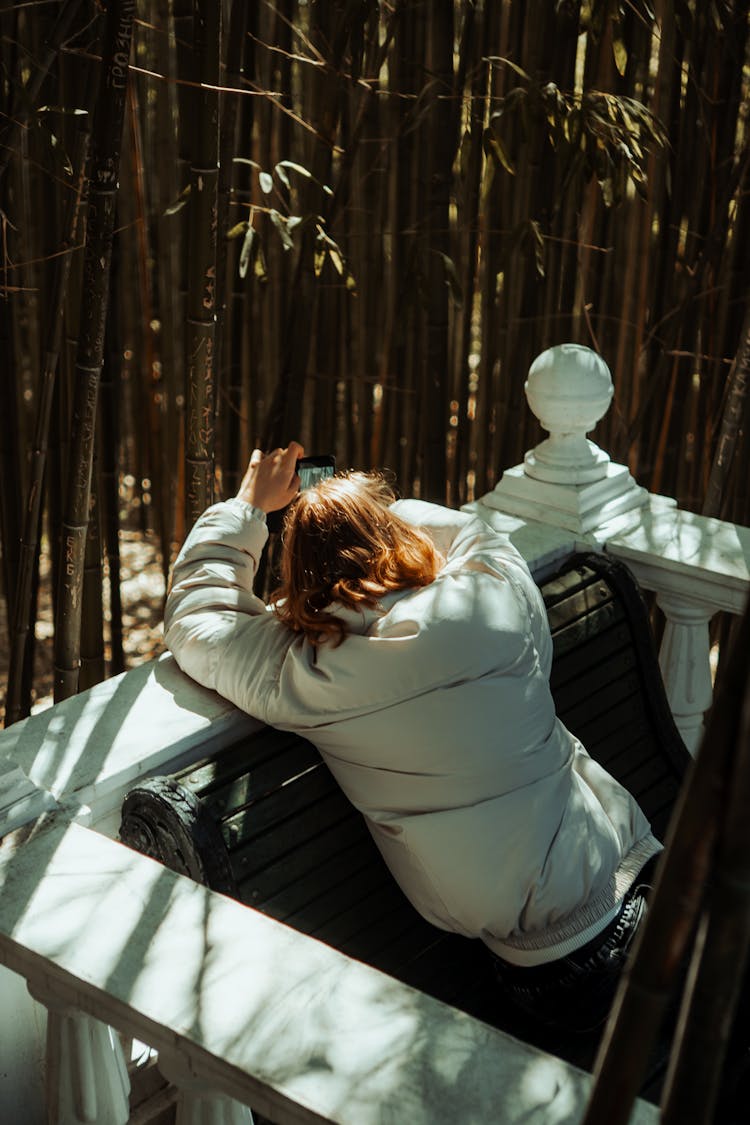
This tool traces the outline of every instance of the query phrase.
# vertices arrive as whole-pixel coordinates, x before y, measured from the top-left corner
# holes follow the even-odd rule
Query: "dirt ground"
[[[124,648],[127,668],[132,668],[154,657],[164,650],[162,631],[163,602],[165,589],[156,539],[134,531],[121,531],[120,536]],[[54,630],[49,577],[50,559],[43,554],[40,566],[39,608],[36,631],[35,675],[32,702],[32,713],[42,710],[53,703],[53,636]],[[9,655],[9,645],[5,599],[0,597],[0,720],[4,714]],[[105,596],[105,658],[109,660],[108,626],[109,612]]]

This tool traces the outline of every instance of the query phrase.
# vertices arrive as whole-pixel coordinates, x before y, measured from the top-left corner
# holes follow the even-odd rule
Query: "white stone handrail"
[[[0,851],[0,960],[71,1024],[63,1044],[78,1041],[79,1058],[62,1096],[52,1096],[50,1120],[124,1125],[122,1063],[107,1054],[106,1024],[154,1046],[165,1059],[167,1074],[193,1091],[210,1091],[232,1110],[211,1120],[240,1121],[241,1107],[250,1104],[279,1124],[336,1122],[346,1125],[375,1125],[384,1121],[436,1125],[444,1121],[577,1122],[583,1112],[591,1077],[316,941],[187,879],[96,832],[59,818],[20,847]],[[640,1102],[630,1118],[641,1125],[658,1120],[656,1107]]]
[[[635,483],[625,466],[612,464],[608,456],[585,436],[605,412],[612,396],[611,376],[605,362],[588,348],[567,343],[543,352],[532,365],[526,387],[529,406],[551,436],[525,455],[524,463],[505,471],[494,490],[466,508],[477,511],[495,527],[507,532],[540,579],[570,552],[583,549],[605,550],[628,565],[643,588],[655,592],[666,622],[659,662],[676,724],[689,750],[695,754],[703,734],[704,716],[712,701],[709,624],[716,612],[741,613],[750,593],[750,529],[678,509],[673,499],[649,494]]]

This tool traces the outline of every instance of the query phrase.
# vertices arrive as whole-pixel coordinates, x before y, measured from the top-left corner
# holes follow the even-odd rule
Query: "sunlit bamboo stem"
[[[71,434],[71,460],[62,530],[60,586],[55,633],[55,701],[74,695],[78,686],[83,575],[99,383],[102,366],[110,264],[121,145],[135,0],[111,0],[106,12],[100,91],[95,107],[83,289]]]
[[[186,470],[186,530],[190,528],[201,512],[213,502],[216,393],[216,269],[219,103],[217,90],[219,75],[220,7],[211,0],[195,0],[193,7],[195,47],[201,85],[195,92],[195,141],[191,159],[188,254],[189,277],[186,348],[187,377]]]

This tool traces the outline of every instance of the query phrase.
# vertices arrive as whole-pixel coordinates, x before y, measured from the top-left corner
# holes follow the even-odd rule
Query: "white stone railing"
[[[609,371],[603,360],[588,348],[569,344],[549,349],[533,363],[526,386],[529,406],[551,436],[525,455],[524,464],[505,471],[494,490],[469,507],[480,513],[498,529],[506,531],[540,578],[574,549],[601,549],[626,562],[643,588],[654,592],[666,619],[660,657],[665,686],[676,723],[689,750],[695,754],[703,732],[704,716],[712,701],[709,622],[719,610],[741,614],[750,592],[750,529],[678,509],[673,499],[649,494],[635,483],[625,466],[612,464],[608,456],[585,437],[608,408],[613,392]]]
[[[277,1122],[440,1122],[444,1120],[575,1121],[582,1117],[589,1077],[310,939],[171,872],[115,842],[124,792],[141,776],[177,769],[259,728],[258,723],[184,677],[168,656],[83,693],[0,734],[0,967],[0,1121],[124,1125],[128,1120],[128,1078],[119,1035],[135,1038],[157,1050],[163,1071],[178,1090],[178,1121],[236,1125],[249,1120],[248,1104]],[[540,581],[574,549],[603,549],[625,560],[645,588],[655,591],[668,620],[661,661],[675,717],[689,746],[695,746],[710,697],[708,621],[719,608],[739,613],[749,588],[750,530],[680,512],[672,500],[649,495],[585,437],[612,397],[607,367],[588,350],[567,345],[540,356],[529,377],[530,401],[552,435],[472,508],[511,537]],[[632,1121],[656,1121],[655,1108],[638,1103]]]
[[[82,826],[60,822],[9,854],[0,865],[0,955],[7,966],[25,979],[49,1012],[48,1111],[50,1122],[127,1125],[127,1074],[114,1027],[156,1047],[164,1072],[179,1088],[177,1123],[236,1125],[249,1119],[248,1104],[280,1124],[335,1122],[370,1125],[387,1121],[434,1125],[444,1121],[571,1122],[580,1119],[589,1087],[589,1076],[320,943],[217,894]],[[634,1111],[632,1122],[656,1122],[656,1109],[641,1102]],[[35,1121],[26,1114],[3,1120]]]
[[[168,656],[98,686],[0,733],[0,1071],[0,1122],[125,1125],[129,1120],[127,1067],[120,1040],[134,1038],[158,1051],[159,1068],[176,1089],[177,1125],[243,1125],[251,1120],[249,1105],[280,1124],[329,1121],[365,1125],[386,1120],[433,1125],[445,1119],[572,1122],[581,1118],[589,1089],[589,1076],[223,896],[214,893],[108,838],[117,831],[121,801],[136,778],[181,767],[261,726],[215,695],[193,684]],[[653,1107],[639,1102],[631,1120],[644,1124],[657,1121]]]

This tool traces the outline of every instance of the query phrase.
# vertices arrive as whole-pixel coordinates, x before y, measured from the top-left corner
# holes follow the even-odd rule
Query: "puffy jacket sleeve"
[[[253,591],[253,584],[268,532],[260,513],[244,502],[233,498],[207,509],[192,528],[177,558],[165,610],[165,642],[181,669],[202,685],[216,691],[256,717],[265,719],[266,700],[278,678],[285,654],[293,638]]]

